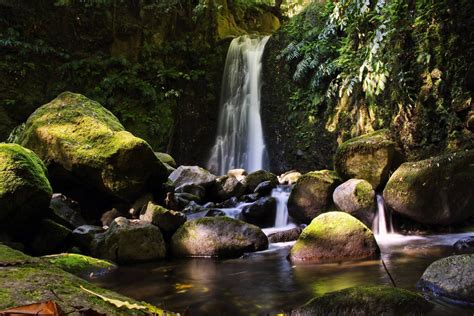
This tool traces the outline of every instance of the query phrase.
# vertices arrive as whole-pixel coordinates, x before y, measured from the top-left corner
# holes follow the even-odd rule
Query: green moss
[[[361,205],[369,205],[373,203],[373,188],[369,182],[365,181],[361,181],[356,185],[355,190],[355,195],[357,199]]]
[[[91,272],[98,272],[115,268],[115,265],[107,261],[90,257],[83,255],[68,253],[64,253],[66,254],[52,255],[43,257],[43,259],[55,266],[56,266],[68,272],[78,275],[83,275],[88,274]]]
[[[155,154],[157,157],[162,163],[167,164],[175,169],[177,166],[176,162],[172,156],[166,153],[159,152],[155,152]]]
[[[34,258],[24,254],[24,253],[20,252],[2,244],[0,244],[0,265],[6,265],[22,263],[26,262],[30,262],[34,260]]]

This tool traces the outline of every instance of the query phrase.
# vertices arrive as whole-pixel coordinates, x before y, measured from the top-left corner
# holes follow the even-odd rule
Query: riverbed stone
[[[336,207],[340,210],[348,213],[360,220],[367,226],[371,226],[375,215],[376,206],[375,197],[375,193],[370,183],[361,179],[350,179],[337,187],[333,194],[333,200]]]
[[[174,172],[170,174],[169,178],[177,188],[181,186],[188,185],[194,185],[201,186],[205,188],[211,187],[216,181],[217,177],[205,169],[198,166],[179,166]]]
[[[303,225],[301,226],[295,227],[290,229],[273,233],[268,235],[269,242],[274,243],[285,242],[296,241],[299,237],[304,229]]]
[[[260,227],[271,227],[275,224],[276,208],[276,202],[275,198],[271,197],[263,197],[254,202],[250,204],[245,206],[242,210],[241,215],[241,219],[246,222],[256,225]]]
[[[86,222],[82,216],[80,207],[78,202],[71,199],[62,194],[56,192],[52,197],[49,208],[53,211],[55,215],[71,228],[73,229],[86,224]]]
[[[293,170],[282,173],[278,178],[280,184],[287,185],[291,185],[295,184],[302,175],[300,172]]]
[[[333,207],[332,195],[335,188],[341,183],[340,179],[334,171],[326,170],[308,172],[300,177],[291,192],[288,202],[288,210],[291,217],[300,222],[308,224],[314,218],[324,212],[330,211]]]
[[[416,285],[423,290],[436,296],[443,296],[456,301],[466,302],[472,304],[474,303],[474,254],[467,254],[461,255],[452,256],[440,259],[434,262],[427,268]]]
[[[232,176],[225,175],[217,178],[215,185],[213,188],[213,195],[217,201],[223,201],[228,199],[232,197],[240,197],[245,191],[245,187],[236,177]]]
[[[149,203],[144,214],[140,216],[140,220],[151,223],[159,227],[161,231],[172,234],[182,225],[186,222],[186,215],[182,213],[167,209],[163,207],[152,202]]]
[[[454,243],[453,247],[454,247],[457,252],[470,253],[474,253],[474,236],[470,236],[461,239]]]
[[[89,225],[82,225],[73,230],[72,233],[71,238],[74,245],[79,247],[82,251],[89,252],[92,240],[93,240],[95,235],[105,232],[104,228],[99,226]]]
[[[2,224],[7,226],[12,223],[33,221],[45,216],[47,210],[52,196],[52,189],[46,175],[46,169],[43,163],[35,153],[25,148],[15,144],[0,144],[0,219]]]
[[[266,181],[262,182],[255,188],[254,193],[256,193],[260,195],[261,196],[270,195],[272,191],[276,186],[275,184],[270,181]]]
[[[344,181],[352,178],[359,179],[363,179],[367,181],[375,188],[379,188],[387,182],[391,171],[397,167],[398,157],[395,143],[390,137],[388,130],[381,130],[350,139],[340,145],[336,151],[335,160],[335,169]]]
[[[258,170],[247,175],[242,181],[242,183],[246,186],[247,190],[247,192],[252,193],[253,193],[259,184],[265,181],[270,181],[273,186],[279,185],[278,184],[278,177],[272,173],[264,170]]]
[[[174,255],[178,257],[238,257],[247,252],[253,252],[267,249],[268,245],[268,239],[261,229],[256,226],[231,218],[217,216],[219,217],[206,217],[194,220],[188,221],[182,226],[178,230],[173,236],[171,246]]]
[[[461,222],[474,215],[474,162],[474,150],[447,154],[420,161],[403,163],[391,176],[383,192],[384,199],[388,207],[395,212],[422,224],[447,225]]]
[[[372,231],[361,222],[354,217],[344,212],[328,212],[318,216],[305,228],[290,252],[290,260],[295,263],[302,262],[318,263],[321,262],[337,262],[347,260],[364,260],[377,259],[380,255],[380,251]]]
[[[166,257],[166,246],[161,231],[155,226],[150,223],[138,220],[129,220],[123,217],[120,217],[115,219],[105,233],[95,235],[92,245],[92,256],[108,260],[118,263],[133,263],[150,261]]]
[[[419,294],[404,289],[385,286],[358,286],[326,294],[322,296],[314,298],[304,305],[292,311],[290,316],[297,316],[354,315],[371,315],[375,316],[382,315],[392,316],[403,315],[426,315],[434,306],[426,300]]]

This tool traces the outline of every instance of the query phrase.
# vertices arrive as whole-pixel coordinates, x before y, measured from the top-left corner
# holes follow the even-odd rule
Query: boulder
[[[216,181],[217,177],[206,170],[200,167],[196,166],[180,166],[174,171],[170,174],[169,178],[173,183],[175,187],[178,187],[186,185],[194,185],[201,186],[205,188],[211,187]]]
[[[227,174],[230,177],[234,177],[238,179],[236,180],[242,181],[248,174],[246,170],[244,169],[230,169]]]
[[[77,182],[73,189],[88,189],[92,192],[99,191],[119,199],[123,199],[131,202],[141,194],[157,187],[166,180],[167,171],[165,167],[155,155],[149,145],[143,140],[126,131],[122,125],[114,115],[98,103],[82,95],[68,92],[64,92],[51,102],[40,107],[28,118],[25,128],[19,139],[20,144],[34,151],[47,164],[53,185],[68,187],[71,181]]]
[[[457,252],[466,253],[474,253],[474,236],[470,236],[461,239],[456,242],[453,246]]]
[[[292,262],[337,262],[347,260],[366,260],[379,258],[380,251],[372,231],[361,222],[352,216],[344,212],[329,212],[318,216],[305,228],[290,252],[290,258]]]
[[[96,235],[92,243],[92,256],[113,261],[119,263],[132,263],[150,261],[166,257],[166,246],[161,232],[159,228],[147,222],[136,220],[129,220],[123,217],[120,217],[115,219],[105,233]]]
[[[321,171],[313,171],[301,176],[292,190],[288,202],[288,207],[289,215],[299,222],[308,223],[314,218],[320,214],[329,211],[333,207],[332,196],[334,189],[340,184],[340,180],[335,172],[327,170],[323,170]]]
[[[101,220],[102,226],[106,227],[110,225],[116,218],[125,216],[123,214],[115,208],[112,208],[112,209],[103,213],[100,220]]]
[[[416,162],[408,162],[401,165],[392,175],[383,192],[384,199],[388,207],[395,212],[422,224],[447,225],[458,223],[474,215],[474,163],[474,150],[466,151],[448,154]]]
[[[274,187],[275,186],[278,185],[278,180],[277,176],[270,172],[263,170],[258,170],[247,175],[242,181],[242,183],[246,186],[247,190],[247,192],[251,193],[255,191],[256,187],[261,183],[265,181],[270,181]]]
[[[72,233],[72,241],[74,245],[79,247],[82,251],[89,252],[90,250],[91,243],[96,235],[102,233],[105,231],[102,227],[90,225],[84,225],[76,228]]]
[[[197,213],[202,212],[207,210],[204,207],[197,203],[193,201],[190,201],[182,211],[185,215]]]
[[[153,194],[149,193],[146,193],[141,196],[133,203],[131,209],[130,207],[129,214],[134,218],[140,217],[138,216],[143,213],[148,205],[148,203],[154,199]],[[171,196],[173,194],[169,192],[168,192]]]
[[[268,240],[265,234],[256,226],[231,218],[217,216],[219,217],[206,217],[195,220],[188,221],[182,226],[178,230],[173,236],[171,245],[174,255],[178,257],[240,257],[243,253],[264,250],[268,248]]]
[[[155,152],[156,157],[164,164],[166,164],[173,168],[177,168],[177,166],[176,162],[172,156],[166,153],[159,152]]]
[[[427,268],[418,282],[416,286],[426,292],[431,293],[435,296],[442,296],[457,301],[459,301],[474,304],[474,254],[469,254],[467,255],[459,255],[443,258],[434,262]]]
[[[276,200],[272,197],[264,197],[250,204],[245,206],[242,210],[240,216],[243,221],[256,225],[260,227],[271,227],[275,224],[276,208]]]
[[[152,202],[149,203],[144,214],[140,216],[140,220],[151,223],[159,227],[162,232],[170,233],[174,233],[178,228],[186,222],[186,216],[182,213],[167,209],[163,207]]]
[[[391,171],[397,167],[398,156],[395,143],[390,138],[388,130],[380,130],[364,135],[350,139],[339,146],[336,152],[335,159],[335,169],[340,176],[345,180],[353,178],[366,180],[376,189],[384,185],[388,179]]]
[[[219,209],[211,209],[204,215],[207,217],[226,216],[225,212]]]
[[[262,182],[255,188],[254,193],[258,194],[261,196],[270,195],[272,191],[276,186],[275,184],[270,181],[265,181],[263,182]]]
[[[213,189],[213,194],[218,201],[223,201],[228,199],[232,197],[240,197],[245,191],[245,187],[236,177],[230,176],[222,176],[217,178],[215,185]]]
[[[370,183],[364,180],[358,179],[350,179],[337,187],[333,194],[333,200],[336,207],[340,210],[348,213],[360,220],[367,226],[371,226],[375,215],[376,206],[375,193]]]
[[[0,219],[3,224],[8,225],[15,222],[20,222],[33,221],[44,216],[51,200],[52,193],[52,189],[46,175],[46,168],[42,162],[32,151],[15,144],[0,144]]]
[[[58,193],[53,195],[49,207],[60,220],[70,227],[75,228],[86,224],[86,222],[81,214],[81,210],[78,202],[68,198],[62,194]]]
[[[280,184],[288,185],[292,185],[295,184],[302,175],[301,173],[293,170],[292,171],[288,171],[279,176],[278,179]]]
[[[56,253],[64,251],[68,248],[69,244],[69,238],[73,232],[70,229],[49,219],[46,219],[41,221],[38,232],[36,233],[33,241],[30,246],[35,254],[42,255]]]
[[[231,197],[231,198],[221,203],[219,203],[215,206],[218,208],[232,208],[236,207],[239,203],[239,200],[235,197]]]
[[[336,292],[329,293],[313,299],[304,305],[291,312],[290,316],[295,316],[354,315],[371,315],[375,316],[384,315],[388,316],[405,315],[426,315],[434,306],[424,299],[421,295],[404,289],[385,286],[359,286],[341,290]]]
[[[194,184],[186,184],[180,186],[175,189],[175,193],[179,193],[179,194],[183,193],[193,195],[193,196],[199,198],[197,199],[192,198],[192,200],[194,200],[198,202],[202,201],[205,198],[206,194],[206,190],[203,186]],[[184,195],[180,197],[185,197]]]
[[[297,240],[301,234],[303,230],[303,227],[299,226],[288,230],[276,232],[268,235],[269,242],[271,243],[288,242]]]

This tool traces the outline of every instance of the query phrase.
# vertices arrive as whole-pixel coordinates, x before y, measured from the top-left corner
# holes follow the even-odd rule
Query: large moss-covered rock
[[[396,167],[397,159],[396,144],[391,140],[387,130],[381,130],[354,138],[353,138],[341,144],[338,148],[335,157],[335,168],[338,174],[345,180],[354,178],[367,180],[375,189],[382,185],[388,180],[390,172]]]
[[[314,218],[320,214],[329,211],[333,207],[332,196],[334,189],[340,184],[340,180],[335,172],[327,170],[309,172],[300,177],[291,192],[288,202],[288,210],[290,215],[299,222],[308,223]]]
[[[113,114],[98,103],[80,94],[65,92],[49,103],[38,108],[27,120],[24,132],[20,136],[19,143],[37,153],[48,166],[51,172],[53,184],[55,180],[59,182],[66,174],[81,184],[110,194],[116,197],[132,201],[142,193],[160,185],[166,178],[166,168],[155,155],[149,145],[143,140],[134,136],[125,130],[123,126]]]
[[[462,255],[452,256],[435,261],[426,269],[418,283],[417,286],[427,292],[430,292],[436,296],[440,295],[454,300],[466,302],[474,305],[474,254],[470,254],[468,255]]]
[[[305,228],[290,252],[290,258],[292,262],[336,262],[344,260],[351,260],[374,259],[379,257],[380,251],[372,231],[361,222],[349,214],[342,212],[329,212],[321,215],[316,218]]]
[[[115,219],[105,233],[95,235],[92,244],[92,256],[105,259],[120,263],[129,263],[150,261],[166,257],[166,246],[162,234],[158,228],[150,223],[136,220],[132,221],[122,217]]]
[[[385,201],[389,208],[396,212],[412,219],[420,223],[446,225],[460,222],[474,215],[474,163],[474,150],[444,155],[416,162],[408,162],[403,164],[394,172],[386,186],[383,193]]]
[[[169,210],[163,207],[152,202],[149,202],[146,209],[144,214],[140,216],[140,220],[151,223],[157,226],[164,232],[169,233],[173,233],[182,225],[186,222],[186,215],[180,212]]]
[[[268,245],[268,240],[265,234],[258,227],[241,221],[226,217],[206,217],[189,221],[179,228],[172,238],[172,248],[174,256],[185,257],[237,257],[241,255],[245,252],[252,252],[267,249]]]
[[[339,210],[346,212],[350,214],[363,222],[365,225],[370,226],[374,218],[376,205],[375,200],[375,193],[370,183],[361,179],[350,179],[336,188],[333,194],[334,203]]]
[[[263,170],[258,170],[247,175],[242,181],[245,187],[246,185],[247,191],[252,194],[259,184],[265,181],[270,181],[273,186],[275,186],[279,184],[278,178],[276,175],[270,172]]]
[[[52,194],[52,190],[49,182],[46,176],[46,168],[38,157],[32,151],[15,144],[0,144],[0,219],[3,224],[11,223],[15,221],[28,221],[33,220],[42,216],[42,211],[47,210]]]
[[[306,316],[331,315],[335,316],[342,315],[359,315],[363,316],[368,315],[394,315],[422,315],[426,314],[434,307],[420,295],[416,293],[403,289],[385,286],[360,286],[342,290],[324,295],[311,300],[306,304],[291,312],[291,316]]]

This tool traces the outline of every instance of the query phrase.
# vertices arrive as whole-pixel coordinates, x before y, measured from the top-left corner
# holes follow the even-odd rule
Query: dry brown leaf
[[[28,315],[51,316],[59,316],[63,314],[59,306],[53,301],[46,301],[48,302],[37,303],[16,307],[11,308],[6,310],[0,311],[0,316],[11,316]]]

